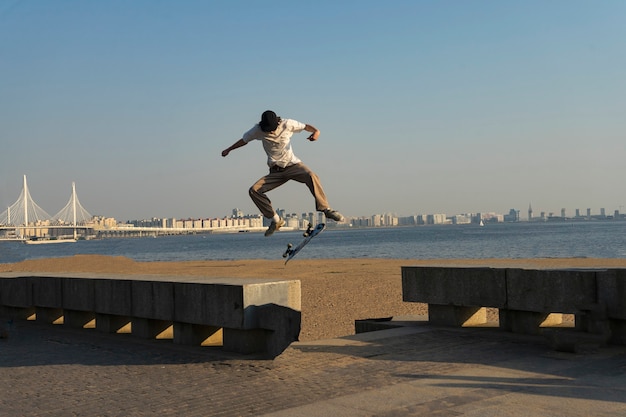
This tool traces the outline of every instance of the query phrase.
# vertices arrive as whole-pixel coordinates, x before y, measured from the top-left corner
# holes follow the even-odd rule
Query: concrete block
[[[197,324],[210,324],[217,327],[241,328],[243,324],[243,311],[244,307],[243,292],[243,287],[239,285],[192,283],[174,283],[174,322]]]
[[[222,328],[213,326],[202,325],[186,323],[175,322],[173,323],[174,333],[173,342],[179,344],[197,346],[222,346],[223,342],[223,332]]]
[[[553,312],[566,313],[577,313],[581,306],[586,306],[596,302],[597,293],[596,288],[596,272],[592,270],[540,270],[506,269],[507,290],[507,308],[514,310],[547,313]]]
[[[27,308],[34,307],[32,292],[32,277],[16,277],[14,278],[0,278],[0,305],[11,307],[16,307]]]
[[[132,281],[131,286],[132,302],[131,300],[132,310],[132,316],[135,317],[159,320],[168,321],[171,325],[174,315],[174,282],[146,281]]]
[[[148,339],[173,339],[173,322],[166,320],[156,320],[140,318],[132,318],[132,334],[135,336]]]
[[[605,305],[608,317],[616,319],[626,320],[626,269],[611,269],[613,270],[599,271],[596,273],[598,289],[598,303]]]
[[[605,304],[595,303],[588,306],[583,306],[575,316],[575,326],[576,330],[597,334],[610,334],[610,327]]]
[[[64,310],[60,308],[40,307],[36,307],[36,321],[47,324],[64,324]]]
[[[525,334],[540,334],[540,327],[555,326],[562,324],[562,314],[558,313],[548,313],[528,311],[524,311],[505,309],[501,309],[499,312],[499,316],[500,328],[516,333]]]
[[[430,304],[428,306],[428,315],[429,323],[436,325],[461,327],[466,326],[472,326],[486,324],[487,322],[487,311],[485,307],[474,307],[447,305]]]
[[[63,288],[63,308],[69,310],[84,311],[95,312],[95,279],[79,278],[63,278],[62,284]]]
[[[551,329],[543,333],[549,344],[554,350],[575,353],[587,353],[596,351],[607,343],[607,336],[582,332],[571,329]]]
[[[250,306],[262,306],[271,309],[275,307],[285,307],[290,311],[301,312],[301,283],[297,280],[282,280],[284,281],[264,282],[244,285],[244,328],[251,328],[262,327],[264,326],[256,321],[257,316],[255,311],[247,308]]]
[[[301,312],[284,306],[273,304],[268,304],[261,306],[247,307],[246,314],[251,313],[247,310],[253,309],[254,316],[258,318],[258,324],[260,328],[270,330],[266,335],[264,351],[273,358],[279,355],[293,342],[298,341],[301,328]]]
[[[248,354],[266,352],[268,342],[267,341],[269,335],[273,331],[262,329],[253,329],[245,330],[224,328],[223,341],[223,350],[233,352],[244,354]],[[273,357],[277,355],[272,355]]]
[[[94,312],[90,311],[86,311],[72,310],[64,309],[64,325],[74,328],[95,328],[95,321],[96,317]]]
[[[32,289],[33,293],[33,305],[37,307],[42,307],[54,309],[60,309],[63,305],[63,279],[56,277],[32,277],[33,287]]]
[[[247,309],[252,306],[261,306],[269,304],[281,305],[295,311],[300,311],[301,306],[300,291],[300,281],[294,280],[277,281],[269,282],[250,280],[241,280],[237,281],[231,279],[231,283],[206,282],[200,283],[174,283],[174,321],[198,324],[209,324],[220,327],[229,328],[253,329],[259,327],[258,317],[253,309]]]
[[[465,306],[496,307],[500,308],[505,307],[507,299],[506,293],[505,270],[488,268],[458,268],[436,267],[414,267],[402,267],[402,279],[403,301],[414,302],[419,302],[442,305],[451,304]]]
[[[108,333],[122,333],[127,334],[132,333],[131,319],[127,316],[122,316],[118,315],[95,313],[96,330],[101,332]]]
[[[95,279],[93,283],[94,287],[94,297],[95,301],[94,312],[106,315],[131,316],[132,312],[132,281],[119,279]]]
[[[614,319],[609,319],[610,333],[610,343],[620,345],[626,345],[626,320]]]
[[[17,307],[3,306],[0,310],[0,317],[8,318],[14,320],[34,320],[36,317],[36,307]]]
[[[127,280],[91,274],[89,278],[69,274],[55,277],[0,277],[0,299],[8,301],[8,306],[0,302],[0,313],[10,318],[33,318],[36,311],[42,323],[59,323],[76,328],[94,328],[102,332],[130,332],[140,337],[157,338],[172,338],[177,343],[196,345],[225,346],[227,350],[239,352],[265,352],[272,356],[278,355],[292,342],[298,339],[301,322],[300,282],[295,280],[265,282],[261,280],[228,278],[220,279],[196,277],[172,277],[172,281],[166,280]]]

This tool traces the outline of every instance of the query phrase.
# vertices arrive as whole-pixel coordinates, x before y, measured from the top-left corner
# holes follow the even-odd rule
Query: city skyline
[[[354,220],[372,218],[377,216],[381,217],[390,216],[397,218],[406,218],[420,216],[443,216],[442,219],[447,220],[460,216],[483,216],[482,219],[500,219],[500,221],[514,221],[547,220],[551,218],[576,219],[604,218],[610,218],[616,215],[625,215],[618,209],[611,211],[601,206],[596,213],[592,208],[580,209],[574,209],[574,215],[569,215],[566,209],[562,208],[559,212],[549,211],[551,212],[541,211],[536,213],[532,211],[532,216],[529,210],[527,218],[520,214],[524,211],[512,208],[507,213],[493,212],[495,211],[477,212],[445,213],[440,211],[433,213],[398,214],[393,211],[387,211],[380,213],[373,213],[369,215],[359,216],[345,215],[346,219],[343,223],[348,223]],[[236,208],[232,210],[230,215],[224,215],[197,217],[153,217],[141,219],[123,219],[130,222],[172,219],[179,221],[209,219],[240,218],[262,218],[261,213],[248,213]],[[297,212],[281,208],[276,209],[280,217],[287,217],[303,218],[312,216],[323,218],[322,213],[313,211],[301,212]],[[511,219],[515,216],[515,220],[505,220]]]
[[[182,1],[82,2],[70,1],[32,2],[10,0],[0,3],[0,74],[0,120],[3,161],[0,165],[0,204],[7,206],[19,195],[20,175],[31,178],[33,196],[41,206],[53,211],[66,203],[65,184],[77,183],[82,201],[90,211],[118,218],[195,217],[228,212],[233,207],[255,213],[247,188],[268,171],[261,145],[255,142],[224,159],[220,153],[259,121],[264,109],[316,126],[321,132],[318,142],[308,142],[304,133],[293,135],[293,152],[319,175],[333,209],[356,217],[393,210],[402,213],[506,212],[513,206],[524,212],[531,201],[537,211],[558,212],[562,207],[618,209],[626,203],[622,183],[625,151],[623,111],[626,106],[626,48],[625,1],[609,0],[597,4],[581,0],[498,2],[333,1],[264,3],[251,1],[222,2]],[[275,206],[305,213],[315,206],[305,186],[289,183],[269,194]]]
[[[571,218],[577,218],[597,216],[610,216],[622,214],[623,206],[614,209],[603,207],[590,207],[570,209],[563,207],[557,210],[536,210],[532,208],[532,203],[529,202],[526,219],[554,217]],[[480,214],[491,216],[512,216],[516,212],[517,219],[521,221],[524,217],[520,214],[525,210],[516,208],[511,208],[505,212],[490,210],[474,212],[466,211],[451,213],[440,210],[430,213],[423,212],[418,210],[411,213],[399,213],[393,210],[387,210],[377,213],[372,213],[365,215],[355,215],[347,214],[346,218],[351,220],[376,216],[392,215],[396,217],[406,217],[424,215],[442,215],[446,218],[457,216],[470,216]],[[199,216],[146,216],[137,218],[109,216],[105,213],[98,213],[93,217],[114,218],[120,222],[145,221],[152,219],[176,219],[180,220],[203,219],[218,219],[232,217],[257,217],[262,215],[258,211],[250,212],[237,208],[232,208],[229,214],[211,214]],[[30,188],[27,184],[26,176],[24,176],[23,187],[17,200],[7,206],[18,204],[25,192],[31,200],[30,204],[51,219],[55,216],[49,216],[47,211],[39,206],[30,194]],[[65,217],[69,217],[70,206],[73,200],[78,202],[75,183],[72,183],[72,193],[61,211]],[[297,216],[316,212],[310,210],[300,211],[282,208],[277,208],[277,212],[282,215]],[[81,213],[80,217],[84,219],[85,214],[89,215],[88,211],[78,203]],[[0,221],[8,215],[6,209],[0,217]],[[569,215],[572,211],[575,215]]]

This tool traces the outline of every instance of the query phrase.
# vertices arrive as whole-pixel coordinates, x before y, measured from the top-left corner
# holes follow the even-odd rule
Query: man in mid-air
[[[291,180],[306,184],[315,199],[316,210],[324,213],[326,217],[338,222],[343,221],[344,217],[338,212],[330,208],[318,176],[294,155],[291,145],[291,138],[294,133],[298,133],[304,130],[312,134],[306,139],[310,141],[317,141],[320,131],[312,125],[306,124],[290,119],[280,119],[275,112],[268,110],[262,113],[261,121],[245,133],[243,137],[221,153],[224,158],[233,150],[239,148],[254,140],[261,140],[267,156],[267,163],[269,167],[269,173],[257,181],[249,190],[250,197],[265,217],[272,220],[264,236],[270,236],[284,225],[285,221],[275,211],[266,193],[278,187]]]

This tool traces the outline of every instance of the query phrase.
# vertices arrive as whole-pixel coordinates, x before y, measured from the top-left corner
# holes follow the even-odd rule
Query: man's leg
[[[249,190],[249,195],[264,217],[272,219],[276,213],[272,206],[270,199],[267,197],[266,193],[282,185],[290,179],[284,175],[284,172],[270,172],[269,174],[259,179]]]
[[[300,163],[295,165],[288,171],[290,178],[298,182],[306,184],[315,199],[316,209],[318,211],[322,211],[325,215],[328,218],[339,222],[344,220],[344,216],[340,213],[330,208],[319,177],[309,168],[305,164]]]
[[[316,209],[318,211],[323,211],[330,208],[326,196],[319,178],[312,170],[302,163],[298,163],[289,169],[290,178],[298,182],[306,184],[315,199]]]

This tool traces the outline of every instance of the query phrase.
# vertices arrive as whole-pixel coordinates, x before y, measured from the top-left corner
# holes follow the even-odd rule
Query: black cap
[[[258,124],[263,132],[271,132],[277,129],[280,119],[276,114],[276,113],[270,110],[266,110],[268,111],[263,112],[261,120]]]

